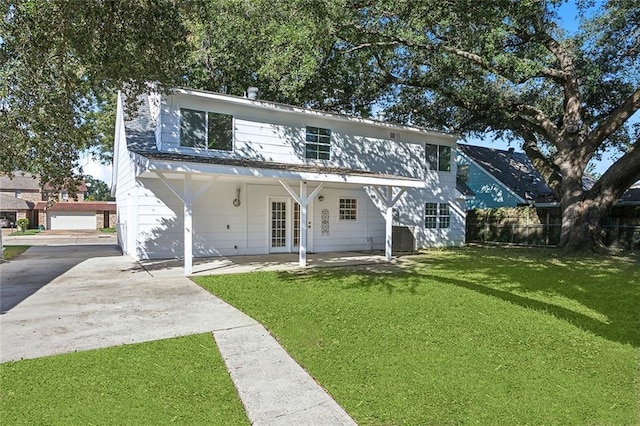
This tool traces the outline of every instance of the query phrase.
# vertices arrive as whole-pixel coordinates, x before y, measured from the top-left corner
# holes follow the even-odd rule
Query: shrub
[[[29,224],[29,220],[26,218],[20,218],[22,219],[18,219],[17,222],[18,230],[23,232],[27,229]]]

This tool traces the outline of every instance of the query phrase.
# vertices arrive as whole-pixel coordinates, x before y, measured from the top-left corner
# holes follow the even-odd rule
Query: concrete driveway
[[[130,258],[122,255],[116,246],[107,244],[55,245],[52,239],[46,245],[32,247],[16,259],[0,265],[0,362],[10,361],[207,332],[212,333],[252,425],[313,425],[317,424],[356,425],[352,419],[310,375],[295,362],[261,324],[207,292],[182,275],[181,269],[168,269],[160,276],[154,276]]]
[[[166,338],[246,325],[256,323],[251,318],[234,314],[236,310],[180,275],[155,279],[132,259],[121,254],[117,245],[86,245],[49,245],[32,247],[16,259],[0,265],[0,362]]]

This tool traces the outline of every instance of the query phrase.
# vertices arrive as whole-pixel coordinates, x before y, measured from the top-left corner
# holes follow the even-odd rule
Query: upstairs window
[[[231,151],[233,148],[233,116],[214,112],[207,112],[183,108],[181,109],[180,136],[180,146],[202,149]]]
[[[305,156],[307,159],[326,160],[330,160],[331,148],[331,129],[307,126],[306,129],[306,137]]]
[[[351,198],[339,198],[339,220],[356,221],[357,219],[357,199]]]
[[[446,229],[450,228],[450,209],[448,203],[425,203],[425,229]]]
[[[450,146],[431,144],[426,144],[426,166],[428,170],[434,170],[446,172],[451,172],[451,154],[452,150]]]

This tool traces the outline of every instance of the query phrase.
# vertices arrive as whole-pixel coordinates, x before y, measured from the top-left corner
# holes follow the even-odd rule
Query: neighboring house
[[[25,218],[29,219],[29,227],[36,228],[40,226],[47,229],[60,230],[97,229],[115,225],[115,203],[99,202],[84,202],[84,193],[87,189],[84,183],[77,187],[77,200],[70,198],[67,191],[61,191],[56,198],[52,198],[52,188],[48,185],[42,186],[39,177],[31,174],[22,174],[18,172],[11,178],[6,175],[0,175],[0,217],[3,227],[15,227],[18,219]]]
[[[505,150],[460,144],[456,161],[458,168],[458,178],[466,183],[476,196],[466,201],[468,210],[480,208],[514,207],[520,205],[534,205],[538,207],[554,207],[559,204],[557,199],[536,170],[527,155],[522,152],[517,152],[512,148]],[[640,205],[640,191],[634,186],[625,192],[620,198],[616,205]],[[584,176],[583,181],[583,187],[587,189],[591,188],[595,182],[591,176]]]
[[[463,244],[465,227],[464,196],[456,190],[456,166],[453,158],[457,136],[349,116],[328,113],[259,100],[179,88],[166,98],[153,93],[143,101],[134,119],[126,122],[122,99],[118,99],[112,187],[118,206],[118,238],[123,252],[137,259],[164,258],[185,258],[185,273],[190,274],[193,256],[198,257],[298,252],[301,265],[306,265],[306,252],[382,250],[391,258],[392,226],[402,226],[413,235],[413,248]]]

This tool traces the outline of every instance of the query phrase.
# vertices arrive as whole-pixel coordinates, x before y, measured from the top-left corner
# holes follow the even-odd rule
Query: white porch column
[[[308,204],[307,193],[307,182],[301,181],[300,184],[300,235],[299,258],[299,267],[306,267],[307,261],[307,208]]]
[[[192,180],[190,174],[186,174],[184,178],[184,191],[183,193],[184,199],[184,269],[185,275],[189,275],[192,273],[193,257],[193,231],[192,202],[192,197],[191,186]]]
[[[385,217],[386,221],[385,242],[385,256],[387,261],[391,261],[392,257],[392,238],[393,216],[393,196],[392,187],[388,185],[386,193],[386,198],[385,202],[386,206],[386,213]]]

